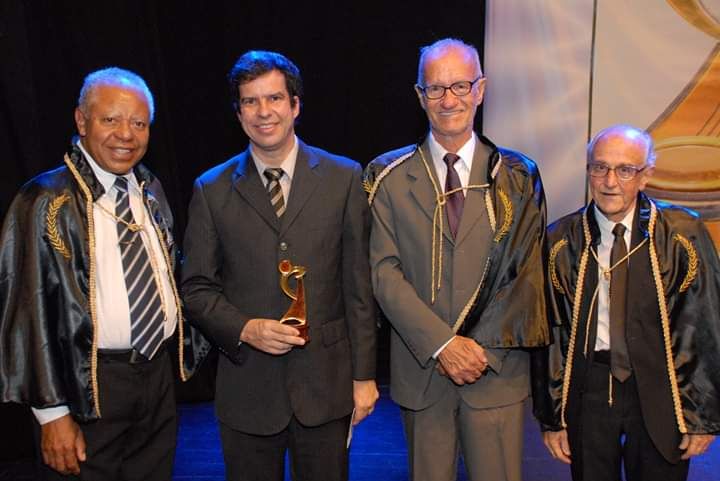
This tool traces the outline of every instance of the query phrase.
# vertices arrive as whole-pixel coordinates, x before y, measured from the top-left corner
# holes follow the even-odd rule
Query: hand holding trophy
[[[282,260],[278,266],[280,274],[280,285],[284,293],[293,300],[289,308],[279,321],[282,324],[293,327],[299,331],[299,337],[303,338],[306,342],[310,342],[305,299],[304,282],[304,276],[306,273],[306,268],[302,266],[294,265],[288,260]],[[289,285],[290,277],[294,277],[296,281],[296,288],[294,292]]]

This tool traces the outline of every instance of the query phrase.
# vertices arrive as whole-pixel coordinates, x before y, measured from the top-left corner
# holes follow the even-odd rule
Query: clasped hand
[[[460,385],[475,383],[483,374],[487,367],[488,363],[484,349],[473,339],[461,336],[455,336],[439,354],[437,358],[439,362],[437,366],[438,371],[443,375],[450,378],[455,384]]]

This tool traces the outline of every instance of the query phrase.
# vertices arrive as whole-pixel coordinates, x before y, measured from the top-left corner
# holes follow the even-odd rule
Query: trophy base
[[[280,320],[281,324],[287,325],[293,327],[299,331],[299,335],[298,336],[305,340],[306,343],[310,341],[309,332],[309,327],[307,323],[299,320],[295,318],[284,318]]]

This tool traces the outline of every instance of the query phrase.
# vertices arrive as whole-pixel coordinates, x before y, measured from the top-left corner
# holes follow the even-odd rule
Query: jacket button
[[[279,249],[284,252],[288,250],[288,245],[286,242],[282,241],[279,245]]]

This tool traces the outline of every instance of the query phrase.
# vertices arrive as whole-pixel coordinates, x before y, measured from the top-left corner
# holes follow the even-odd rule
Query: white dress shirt
[[[79,141],[77,144],[87,160],[95,176],[104,188],[105,193],[95,201],[93,208],[96,270],[96,302],[98,326],[98,349],[131,349],[131,327],[129,302],[122,263],[120,246],[118,242],[117,221],[114,217],[118,190],[114,186],[116,175],[102,169],[92,158]],[[132,171],[124,176],[128,181],[128,191],[131,208],[135,222],[142,225],[141,236],[146,247],[150,246],[149,254],[155,258],[155,266],[159,270],[155,274],[161,285],[165,311],[165,338],[170,337],[175,330],[178,314],[167,265],[150,214],[144,204],[139,184]],[[67,414],[69,410],[67,406],[62,405],[54,408],[32,409],[39,423],[44,424]]]
[[[469,181],[477,138],[473,132],[470,139],[455,153],[460,158],[454,165],[459,177],[462,188],[469,184]],[[447,173],[447,165],[444,160],[444,156],[449,152],[438,143],[431,132],[429,138],[429,147],[437,177],[441,184],[439,188],[444,191]],[[464,197],[467,193],[463,191]]]
[[[601,236],[601,241],[597,248],[597,256],[599,261],[598,272],[598,281],[597,316],[598,320],[597,325],[597,333],[595,346],[595,350],[610,350],[610,319],[609,312],[610,308],[609,297],[610,282],[602,274],[602,266],[606,268],[610,268],[610,262],[612,246],[614,242],[613,228],[617,223],[610,220],[595,206],[595,215],[599,228]],[[630,251],[632,228],[635,210],[633,207],[621,222],[626,228],[624,238],[628,252]],[[630,257],[627,261],[629,266]]]

